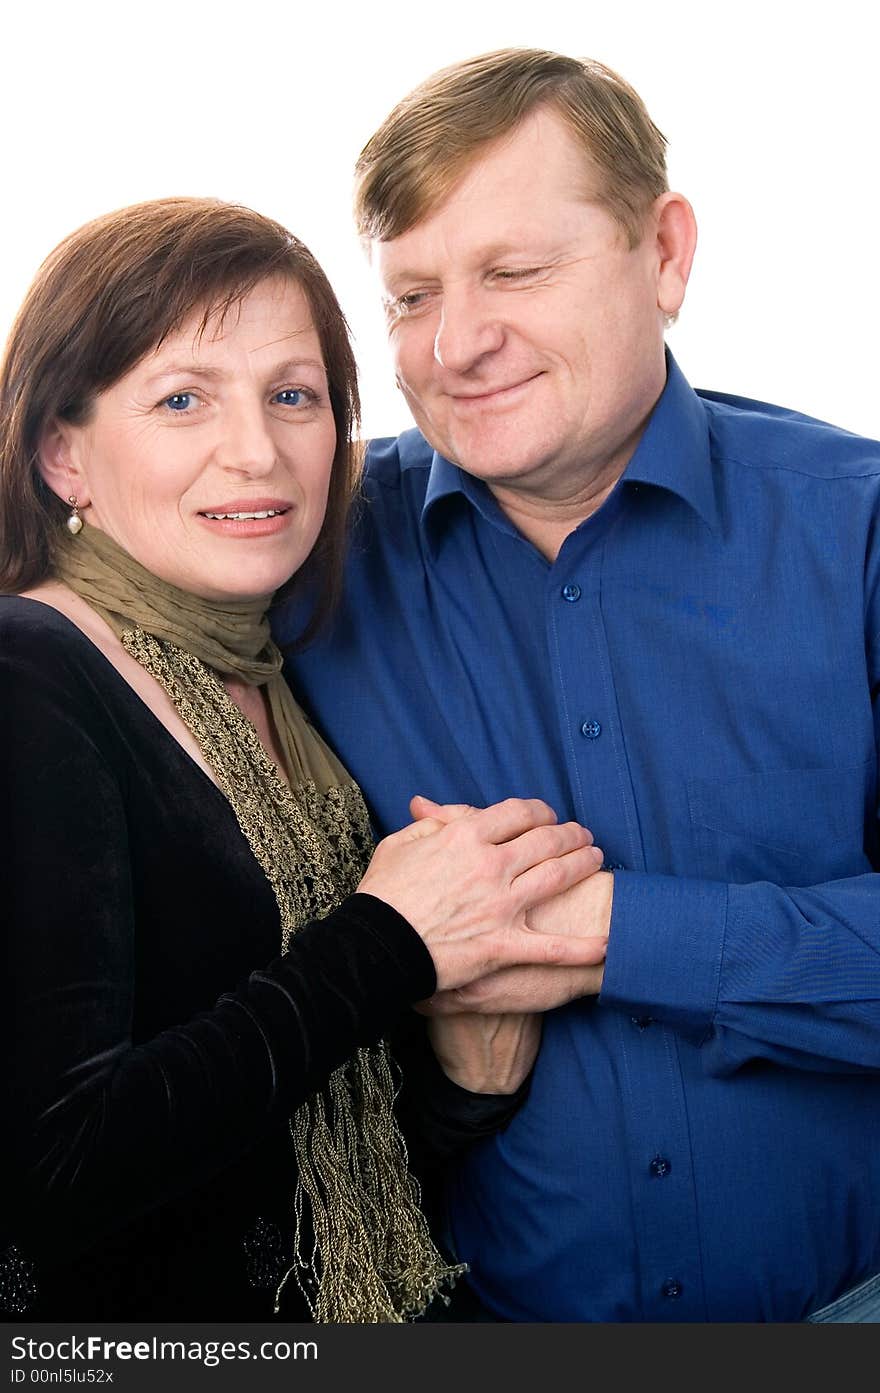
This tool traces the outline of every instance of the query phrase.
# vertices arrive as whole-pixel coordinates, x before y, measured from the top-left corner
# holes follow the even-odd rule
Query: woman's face
[[[278,277],[260,282],[221,322],[214,316],[202,334],[199,311],[111,387],[97,396],[89,421],[80,427],[60,423],[55,439],[86,526],[99,527],[151,572],[178,587],[212,600],[239,599],[271,594],[302,565],[316,541],[324,516],[337,437],[320,344],[305,295],[294,281]]]

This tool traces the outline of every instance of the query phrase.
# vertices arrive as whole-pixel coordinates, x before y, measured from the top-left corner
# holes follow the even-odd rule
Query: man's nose
[[[277,452],[272,432],[261,402],[236,402],[224,414],[221,437],[217,452],[218,461],[223,468],[251,475],[261,475],[270,472],[276,464]]]
[[[437,362],[448,371],[463,374],[475,367],[482,358],[499,350],[504,340],[503,325],[491,305],[486,303],[480,293],[465,294],[445,294],[443,301],[440,320],[434,340],[434,355]]]

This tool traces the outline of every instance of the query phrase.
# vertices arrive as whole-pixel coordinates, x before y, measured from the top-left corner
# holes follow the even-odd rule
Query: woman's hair
[[[299,284],[309,305],[323,353],[337,438],[326,516],[308,568],[321,579],[309,633],[333,605],[341,584],[347,510],[358,472],[359,398],[355,363],[345,318],[326,276],[308,249],[280,224],[245,207],[211,199],[170,197],[123,208],[89,222],[64,240],[43,262],[14,322],[0,371],[0,591],[15,592],[36,584],[52,573],[53,535],[64,525],[65,505],[43,481],[37,464],[41,436],[54,419],[84,424],[97,395],[111,386],[198,310],[204,326],[215,313],[222,317],[265,277],[283,276]]]
[[[633,248],[643,236],[645,215],[656,198],[668,189],[664,136],[652,121],[639,95],[616,73],[596,60],[573,58],[547,50],[509,48],[480,55],[436,71],[401,100],[364,147],[356,165],[355,220],[362,238],[383,241],[397,238],[440,206],[472,163],[484,153],[488,145],[510,134],[532,112],[543,107],[560,115],[583,152],[585,183],[622,226]]]

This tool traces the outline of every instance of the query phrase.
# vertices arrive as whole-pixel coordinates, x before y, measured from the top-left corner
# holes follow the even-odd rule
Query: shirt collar
[[[667,348],[667,381],[638,446],[624,473],[622,482],[637,484],[645,483],[673,492],[690,505],[714,532],[720,524],[714,485],[708,420],[704,404],[687,382]]]
[[[712,530],[717,530],[719,522],[712,471],[708,423],[704,405],[688,383],[667,348],[667,381],[637,448],[622,477],[622,484],[648,484],[675,493],[691,506]],[[429,535],[434,527],[429,520],[442,514],[441,501],[456,495],[463,496],[486,518],[514,535],[519,535],[495,501],[488,487],[434,451],[421,516],[423,530]]]

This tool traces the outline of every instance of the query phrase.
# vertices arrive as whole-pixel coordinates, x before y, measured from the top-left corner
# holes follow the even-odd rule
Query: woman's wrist
[[[458,1086],[471,1092],[498,1095],[512,1094],[520,1088],[533,1067],[541,1039],[541,1016],[536,1014],[518,1014],[492,1015],[463,1013],[459,1015],[431,1018],[428,1024],[428,1033],[436,1058],[447,1077]]]

